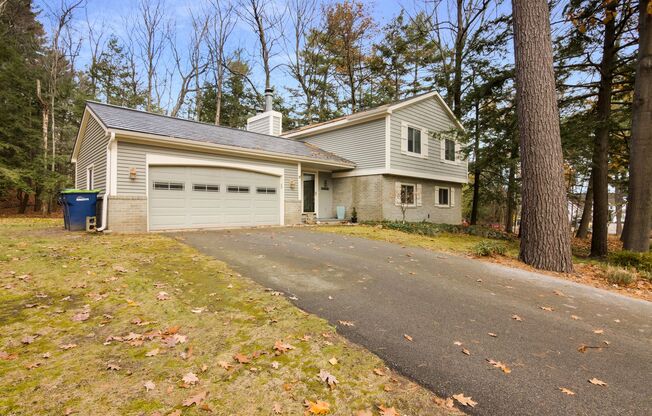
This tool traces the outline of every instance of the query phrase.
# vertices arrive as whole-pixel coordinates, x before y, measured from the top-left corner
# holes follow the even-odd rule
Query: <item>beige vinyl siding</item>
[[[302,140],[313,145],[347,159],[355,163],[356,169],[385,168],[385,118],[381,118],[356,125],[327,132],[314,134],[307,138]]]
[[[99,195],[103,195],[106,187],[106,163],[107,151],[106,147],[109,140],[100,124],[90,115],[86,130],[81,142],[77,158],[76,175],[76,186],[80,189],[86,189],[87,183],[87,169],[91,164],[93,165],[94,189],[103,190]]]
[[[263,117],[263,118],[249,122],[248,125],[248,131],[265,134],[270,134],[270,121],[268,117]]]
[[[435,98],[432,98],[394,110],[391,116],[391,144],[390,169],[440,175],[463,181],[467,181],[467,161],[461,160],[456,164],[444,162],[441,157],[441,144],[439,139],[433,138],[431,134],[423,133],[421,138],[422,142],[428,138],[428,154],[427,158],[412,156],[401,153],[401,133],[402,123],[406,123],[411,126],[427,130],[431,132],[444,132],[456,129],[455,125]]]
[[[298,200],[297,182],[298,168],[296,163],[292,164],[214,154],[146,145],[118,140],[117,151],[117,195],[146,195],[146,154],[151,153],[170,156],[197,158],[219,162],[243,163],[263,167],[284,168],[284,192],[285,200]],[[132,168],[136,168],[136,179],[130,179],[130,172]],[[295,184],[294,189],[291,188],[291,181]]]
[[[270,132],[274,135],[280,135],[282,131],[281,118],[276,116],[275,115],[272,119],[272,132]]]

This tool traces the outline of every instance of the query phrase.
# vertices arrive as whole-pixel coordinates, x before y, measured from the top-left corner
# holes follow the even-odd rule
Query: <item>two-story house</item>
[[[283,133],[281,129],[282,114],[272,110],[272,91],[266,91],[265,111],[250,118],[245,131],[88,101],[81,123],[72,156],[75,167],[75,186],[80,189],[96,189],[100,191],[98,219],[102,229],[125,232],[246,226],[299,224],[309,219],[335,219],[337,207],[344,207],[348,219],[355,207],[359,220],[402,219],[404,212],[406,220],[457,223],[461,221],[461,185],[467,181],[467,164],[461,155],[455,132],[463,128],[437,93],[432,92],[332,120]]]

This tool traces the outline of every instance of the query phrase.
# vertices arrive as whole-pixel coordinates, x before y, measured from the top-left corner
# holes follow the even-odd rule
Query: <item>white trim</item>
[[[451,138],[442,137],[441,140],[442,152],[443,158],[442,156],[441,161],[447,164],[455,165],[459,165],[460,163],[460,159],[458,156],[458,143],[455,139]],[[450,160],[446,159],[446,153],[445,144],[448,139],[454,143],[454,160]]]
[[[85,134],[89,117],[92,117],[100,126],[106,135],[110,134],[106,126],[100,119],[97,115],[96,115],[86,106],[83,114],[79,129],[76,136],[71,157],[71,162],[76,164],[78,154]]]
[[[391,115],[387,114],[385,117],[385,168],[390,170],[391,160]]]
[[[282,137],[289,137],[287,138],[297,137],[339,128],[345,125],[355,124],[370,120],[376,117],[389,114],[396,110],[434,97],[443,108],[445,112],[458,129],[465,131],[464,127],[456,117],[440,95],[435,91],[433,91],[392,105],[383,106],[347,116],[343,119],[318,125],[314,127],[301,130],[294,133],[290,132]]]
[[[399,195],[398,199],[395,195],[395,206],[399,206],[403,205],[402,201],[399,203],[397,203],[397,199],[398,201],[400,197],[400,190],[402,186],[412,186],[413,188],[413,198],[414,202],[411,204],[404,204],[409,208],[415,208],[418,206],[417,195],[417,185],[416,183],[412,183],[397,181],[395,181],[395,191],[399,189]]]
[[[118,144],[116,140],[113,140],[109,146],[110,152],[110,159],[109,170],[106,175],[110,178],[109,189],[107,189],[107,193],[113,196],[117,195],[117,170],[118,162],[117,158],[118,150]]]
[[[154,153],[146,153],[145,157],[146,175],[147,224],[147,231],[150,232],[149,209],[149,172],[150,166],[189,166],[218,167],[236,169],[249,171],[267,174],[279,177],[279,187],[280,191],[279,196],[280,205],[279,214],[279,223],[281,226],[285,225],[285,194],[284,185],[285,173],[283,168],[267,167],[234,162],[227,162],[187,157],[163,155]]]
[[[404,126],[406,133],[406,148],[402,153],[408,156],[424,159],[427,159],[427,154],[428,144],[425,145],[426,152],[424,152],[423,138],[425,131],[426,140],[428,140],[427,133],[426,129],[408,122],[402,122],[402,126]],[[420,152],[418,153],[407,150],[409,146],[409,130],[410,128],[414,130],[418,130],[420,133]]]
[[[298,194],[297,198],[300,202],[301,201],[303,200],[302,191],[302,182],[303,184],[302,175],[302,167],[301,163],[298,163],[297,178],[297,186]],[[301,207],[303,211],[303,206],[301,206]]]
[[[449,208],[454,207],[454,204],[451,204],[451,197],[452,193],[451,191],[452,187],[448,186],[435,186],[435,207],[438,208]],[[441,190],[443,189],[447,190],[448,194],[448,204],[440,204],[439,195],[439,191]]]
[[[86,190],[91,190],[95,187],[91,186],[94,185],[95,173],[95,165],[96,164],[92,163],[86,166]],[[92,173],[92,181],[89,180],[89,171],[93,172]]]
[[[310,174],[314,175],[314,194],[313,199],[315,211],[314,210],[315,218],[318,218],[318,200],[319,178],[319,171],[315,170],[303,170],[300,179],[303,185],[303,174]],[[311,213],[304,211],[303,198],[302,199],[301,206],[301,210],[302,214]]]
[[[349,168],[354,168],[353,164],[335,162],[321,159],[283,154],[279,154],[253,149],[247,149],[239,147],[199,142],[195,140],[182,139],[173,137],[111,129],[109,131],[113,132],[121,138],[131,142],[150,144],[154,143],[160,146],[187,149],[200,149],[206,151],[216,151],[223,154],[231,154],[245,156],[251,158],[257,158],[273,160],[280,160],[286,163],[290,161],[305,161],[314,164],[322,165],[330,167]]]
[[[273,111],[269,111],[263,112],[248,118],[247,123],[259,120],[269,116],[282,116],[282,113],[272,110]]]
[[[463,184],[468,182],[468,177],[461,178],[435,174],[431,174],[415,171],[397,169],[375,168],[369,169],[356,169],[344,172],[333,172],[333,178],[341,178],[362,176],[381,175],[390,175],[410,177],[425,179],[439,180],[439,181]]]

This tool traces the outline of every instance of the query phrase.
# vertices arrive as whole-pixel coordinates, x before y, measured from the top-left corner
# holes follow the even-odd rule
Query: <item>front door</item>
[[[309,173],[303,173],[303,212],[308,213],[315,213],[315,174]]]

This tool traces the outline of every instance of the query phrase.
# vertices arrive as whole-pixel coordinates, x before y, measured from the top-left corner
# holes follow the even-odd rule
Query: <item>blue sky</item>
[[[83,39],[79,57],[77,61],[78,67],[86,67],[90,59],[89,45],[87,39],[87,19],[98,31],[101,27],[107,33],[113,33],[124,40],[131,36],[130,29],[132,22],[137,20],[139,0],[86,0],[85,9],[77,11],[73,24],[77,36]],[[178,43],[183,46],[189,36],[191,25],[190,10],[198,11],[205,0],[165,0],[168,17],[174,21],[175,28],[174,32]],[[432,1],[416,0],[374,0],[365,2],[377,24],[379,30],[404,8],[411,14],[416,10],[423,8],[425,4],[432,4]],[[256,37],[245,23],[240,23],[236,27],[230,39],[230,50],[241,48],[245,51],[247,59],[253,64],[253,81],[260,86],[264,82],[256,47]],[[286,95],[285,87],[294,85],[293,81],[280,66],[272,74],[272,81],[278,93]],[[69,0],[35,0],[35,7],[42,10],[40,18],[48,29],[49,25],[48,14],[52,7]],[[178,80],[173,79],[170,90],[164,100],[174,100],[178,87]],[[167,51],[160,66],[172,67],[170,51]],[[283,63],[284,59],[283,53],[280,49],[274,59],[276,64]],[[442,9],[439,14],[440,20],[446,20],[446,12]],[[281,8],[284,4],[283,0],[273,0]],[[164,107],[170,107],[170,103],[162,102]]]

